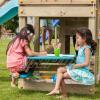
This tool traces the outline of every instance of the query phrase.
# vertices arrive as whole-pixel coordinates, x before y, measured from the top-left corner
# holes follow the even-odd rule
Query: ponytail
[[[82,28],[78,28],[76,31],[76,33],[80,35],[83,39],[85,39],[87,44],[91,46],[91,50],[93,56],[94,55],[96,51],[97,44],[93,39],[91,30],[87,29],[89,28],[83,27]]]
[[[92,55],[95,55],[97,46],[97,44],[93,39],[91,42],[91,49]]]

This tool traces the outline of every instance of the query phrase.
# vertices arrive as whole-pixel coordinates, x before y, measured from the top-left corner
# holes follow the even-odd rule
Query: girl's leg
[[[60,89],[61,94],[64,96],[68,95],[67,94],[66,87],[65,89],[66,85],[64,81],[64,79],[62,79]]]
[[[59,69],[58,67],[57,73],[57,77],[56,84],[53,90],[48,94],[46,95],[54,95],[52,94],[58,93],[56,92],[60,89],[60,85],[63,78],[63,74],[67,71],[66,70],[64,67],[60,67]]]
[[[12,75],[11,80],[11,87],[16,87],[16,77],[15,79]]]
[[[65,75],[62,77],[64,77],[61,82],[60,90],[61,90],[62,97],[67,97],[67,94],[66,85],[64,81],[66,79],[70,79],[70,77],[66,71],[63,75]]]
[[[19,73],[17,72],[18,68],[16,67],[12,67],[10,68],[9,69],[10,73],[11,71],[11,86],[14,87],[16,86],[16,78],[20,77],[19,76]]]
[[[17,73],[12,73],[11,81],[11,85],[12,87],[16,87],[16,83],[18,76],[19,78],[19,73],[15,72]]]

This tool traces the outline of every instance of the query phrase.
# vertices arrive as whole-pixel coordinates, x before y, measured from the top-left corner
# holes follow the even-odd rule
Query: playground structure
[[[18,14],[18,0],[6,0],[8,1],[5,0],[1,0],[0,2],[2,3],[5,2],[4,5],[3,4],[0,8],[0,25],[1,25],[12,18]],[[2,1],[3,2],[1,2],[1,1]]]
[[[71,31],[75,29],[75,28],[82,27],[87,27],[92,31],[94,40],[96,40],[98,44],[97,51],[95,58],[94,65],[91,65],[89,66],[94,68],[92,70],[95,75],[96,79],[96,83],[98,83],[100,79],[97,77],[100,70],[100,31],[100,1],[98,0],[19,0],[19,8],[18,12],[19,16],[19,29],[21,29],[27,22],[27,17],[31,16],[34,17],[35,17],[35,25],[34,25],[37,38],[35,42],[34,50],[39,52],[40,48],[39,38],[40,34],[40,27],[39,25],[40,21],[38,21],[42,18],[51,18],[56,19],[56,18],[60,20],[60,27],[61,25],[59,37],[60,41],[63,45],[62,46],[62,50],[61,52],[65,54],[65,53],[69,54],[70,50],[70,36],[72,36],[75,34]],[[53,84],[48,83],[41,83],[41,84],[37,82],[36,83],[26,79],[19,79],[19,87],[25,89],[41,90],[46,91],[51,90],[51,89],[53,86]],[[82,85],[74,82],[72,81],[66,84],[68,84],[68,92],[83,93],[92,93],[96,92],[94,90],[95,85],[89,86]],[[1,17],[7,20],[8,20],[8,18],[4,16],[8,13],[6,12],[5,14],[1,15],[0,16],[0,23],[1,21]],[[14,0],[12,1],[16,1],[18,0]],[[12,15],[10,18],[13,17]],[[40,87],[38,88],[35,87]],[[18,6],[17,7],[18,9]]]
[[[70,50],[70,36],[73,36],[72,30],[79,27],[87,27],[92,31],[93,35],[93,39],[97,41],[98,45],[97,49],[97,53],[95,56],[95,61],[94,65],[90,65],[91,68],[91,66],[95,69],[92,69],[92,70],[95,75],[96,79],[96,83],[98,83],[99,79],[98,80],[97,76],[99,72],[100,60],[100,22],[100,1],[98,0],[19,0],[19,27],[20,29],[26,24],[28,15],[29,16],[31,16],[35,17],[35,24],[34,26],[36,31],[37,37],[41,36],[40,35],[39,32],[39,19],[44,18],[59,18],[60,22],[61,29],[60,30],[59,38],[62,44],[62,50],[61,52],[65,54],[65,53],[69,54]],[[33,84],[32,86],[32,81],[30,82],[24,79],[25,80],[20,79],[19,84],[22,84],[18,86],[24,88],[28,89],[32,89],[36,90],[36,87],[42,87],[38,89],[37,90],[38,90],[46,91],[51,89],[52,86],[50,84],[48,85],[45,83],[37,83],[33,82],[34,86]],[[72,81],[70,85],[70,82],[68,86],[67,89],[70,92],[74,91],[72,92],[89,93],[93,93],[95,92],[94,87],[95,87],[94,85],[90,86],[85,86],[77,84],[73,82]],[[39,40],[38,37],[36,43],[35,48],[35,50],[38,51],[40,50],[39,45]],[[82,89],[81,90],[81,91],[78,90]],[[76,89],[77,91],[74,90]],[[44,84],[46,85],[43,85]],[[44,87],[46,88],[43,88]]]

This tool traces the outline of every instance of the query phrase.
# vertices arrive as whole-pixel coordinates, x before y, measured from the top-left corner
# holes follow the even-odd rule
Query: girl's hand
[[[76,63],[74,66],[73,64],[73,69],[76,69],[77,67]]]
[[[57,47],[56,43],[53,43],[53,48],[57,48]]]
[[[61,48],[61,44],[60,41],[57,45],[57,48]]]
[[[59,41],[57,44],[53,43],[53,48],[61,48],[61,43]]]
[[[47,52],[45,51],[41,52],[40,53],[41,56],[46,56],[47,54]]]

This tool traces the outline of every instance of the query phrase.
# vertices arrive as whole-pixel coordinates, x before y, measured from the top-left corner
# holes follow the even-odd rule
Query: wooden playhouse
[[[95,64],[89,66],[94,66],[92,70],[95,75],[96,79],[96,83],[98,83],[100,79],[99,79],[98,75],[100,70],[100,33],[100,1],[98,0],[19,0],[19,28],[21,29],[27,22],[27,17],[31,16],[34,17],[35,17],[35,25],[34,25],[37,37],[38,37],[39,37],[40,33],[39,23],[39,19],[42,18],[59,18],[61,23],[60,24],[61,28],[60,31],[59,38],[63,45],[62,46],[62,53],[69,53],[70,51],[70,37],[74,35],[72,32],[73,29],[80,27],[87,27],[92,31],[94,40],[96,40],[98,44],[96,56],[95,54]],[[38,90],[47,91],[49,90],[50,91],[54,85],[49,83],[39,83],[33,82],[33,84],[31,79],[19,79],[19,88],[28,89]],[[86,86],[79,84],[72,82],[74,81],[69,81],[68,85],[68,92],[79,93],[94,93],[95,91],[95,85],[90,86]],[[37,38],[36,41],[37,45],[36,43],[34,50],[39,51],[39,39]]]

